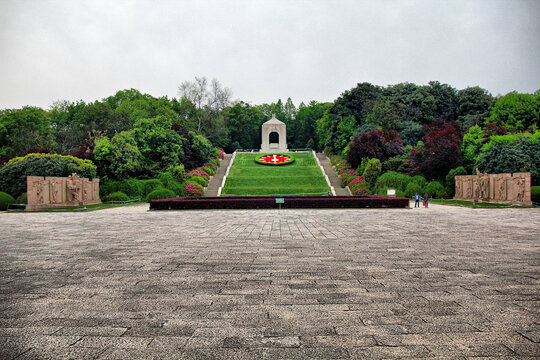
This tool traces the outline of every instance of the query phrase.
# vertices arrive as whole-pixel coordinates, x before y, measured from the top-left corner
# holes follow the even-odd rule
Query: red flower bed
[[[184,197],[168,199],[152,200],[150,203],[150,210],[177,210],[200,209],[271,209],[280,207],[275,198],[280,198],[284,199],[284,203],[280,204],[282,208],[405,208],[409,206],[409,199],[379,196],[340,196],[336,197],[326,196],[284,196],[280,197],[270,196],[256,196],[234,197]]]

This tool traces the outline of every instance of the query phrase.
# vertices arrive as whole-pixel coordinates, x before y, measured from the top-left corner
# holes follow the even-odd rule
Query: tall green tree
[[[148,119],[141,119],[136,122],[132,131],[133,135],[143,159],[143,166],[145,170],[145,175],[149,177],[180,163],[180,158],[182,155],[182,140],[179,134],[172,129],[172,121],[166,117],[158,116],[157,117]]]
[[[52,148],[54,144],[51,127],[50,115],[42,109],[37,107],[26,106],[21,109],[5,110],[0,111],[0,155],[8,155],[17,156],[24,155],[28,149],[40,147],[47,148]]]
[[[458,101],[459,105],[458,112],[458,120],[462,126],[464,131],[466,131],[473,126],[477,125],[481,126],[489,115],[489,112],[494,103],[494,99],[488,91],[477,86],[471,87],[458,91]]]
[[[531,128],[539,129],[540,123],[540,92],[537,92],[535,95],[512,92],[498,99],[491,110],[491,116],[485,120],[486,124],[491,123],[521,132]]]
[[[253,106],[243,102],[239,102],[233,106],[229,107],[224,110],[224,118],[225,124],[229,132],[230,140],[229,148],[225,148],[226,152],[231,152],[238,148],[255,149],[259,149],[261,145],[261,126],[267,119],[259,107]]]

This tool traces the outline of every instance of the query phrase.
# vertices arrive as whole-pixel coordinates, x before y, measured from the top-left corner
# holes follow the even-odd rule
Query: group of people
[[[420,203],[419,205],[420,200],[423,200],[423,206],[427,208],[428,207],[429,199],[428,193],[425,193],[424,197],[422,198],[418,193],[414,196],[415,204],[415,208],[418,207],[420,207]]]

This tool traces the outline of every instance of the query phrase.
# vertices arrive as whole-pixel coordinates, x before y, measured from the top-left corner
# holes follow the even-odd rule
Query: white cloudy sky
[[[459,88],[478,85],[497,95],[512,91],[533,92],[540,88],[540,0],[488,0],[348,1],[344,0],[312,1],[291,0],[285,1],[94,1],[0,0],[0,108],[18,107],[29,104],[47,108],[53,101],[61,99],[91,101],[109,96],[122,89],[133,88],[157,96],[177,97],[177,85],[196,76],[214,77],[233,90],[234,98],[257,104],[291,97],[296,105],[301,101],[332,101],[344,91],[364,81],[384,86],[406,81],[423,84],[435,79]]]

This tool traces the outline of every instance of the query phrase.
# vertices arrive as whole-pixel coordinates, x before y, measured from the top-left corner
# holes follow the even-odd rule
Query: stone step
[[[225,154],[225,159],[221,161],[220,167],[218,169],[215,174],[210,180],[208,186],[205,190],[204,196],[210,196],[214,197],[218,195],[217,194],[223,180],[224,175],[232,157],[232,154]]]
[[[342,188],[340,184],[340,180],[335,170],[332,166],[328,157],[323,153],[316,153],[317,156],[325,172],[329,179],[331,184],[334,188],[336,196],[348,196],[350,195],[346,188]]]

